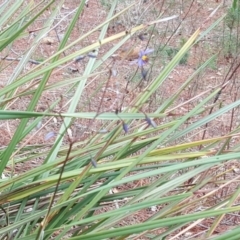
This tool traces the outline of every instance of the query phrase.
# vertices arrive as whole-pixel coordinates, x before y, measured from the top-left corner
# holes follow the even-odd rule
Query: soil
[[[162,51],[162,46],[167,46],[170,50],[179,49],[182,45],[198,27],[202,27],[203,31],[222,15],[222,11],[226,10],[231,1],[224,1],[225,5],[210,18],[210,13],[219,6],[218,1],[184,1],[169,8],[167,4],[156,1],[139,1],[144,3],[138,4],[125,15],[109,25],[108,36],[130,28],[141,23],[155,20],[161,10],[165,17],[178,14],[179,18],[168,23],[160,25],[143,33],[143,41],[139,35],[134,35],[125,45],[106,61],[97,77],[90,77],[87,84],[83,97],[78,107],[79,111],[113,112],[117,109],[123,109],[130,105],[135,96],[143,90],[147,84],[155,78],[171,59],[172,55]],[[219,54],[213,64],[205,71],[196,76],[193,82],[183,92],[174,104],[175,108],[172,112],[177,116],[185,114],[207,95],[200,96],[203,91],[215,89],[228,80],[229,84],[222,91],[215,108],[228,104],[239,98],[238,93],[238,81],[233,79],[239,73],[238,69],[230,80],[227,75],[229,67],[235,59],[226,53],[225,49],[220,49]],[[186,60],[175,68],[169,77],[152,97],[142,110],[149,112],[155,111],[161,103],[174,93],[199,66],[216,52],[216,48],[220,46],[223,33],[217,28],[213,32],[203,39],[191,49]],[[42,28],[49,15],[46,10],[44,19],[37,20],[29,29],[30,33],[25,38],[21,38],[8,49],[1,53],[1,57],[6,59],[1,60],[0,87],[5,87],[14,75],[14,71],[19,63],[18,59],[23,55],[34,40],[36,32],[30,32]],[[71,12],[76,8],[79,1],[67,0],[53,24],[65,19],[42,40],[31,58],[35,61],[41,61],[51,56],[57,49],[59,45],[59,40],[62,36],[72,16]],[[68,41],[70,43],[105,20],[109,9],[103,3],[108,1],[89,0],[88,5],[79,19]],[[32,131],[29,135],[21,144],[20,149],[25,146],[42,144],[45,148],[50,147],[55,138],[46,139],[46,135],[50,132],[57,132],[62,122],[62,118],[44,118],[41,125]],[[45,91],[38,104],[35,111],[43,112],[61,96],[61,102],[55,107],[54,112],[63,112],[67,110],[73,91],[67,92],[68,86],[52,90]],[[64,80],[79,76],[84,72],[89,59],[86,58],[78,62],[73,60],[63,68],[55,69],[51,75],[47,84],[49,86]],[[208,125],[205,138],[221,136],[229,132],[239,124],[238,115],[238,109],[234,113],[228,112],[223,117]],[[193,239],[193,237],[201,237],[209,228],[215,219],[212,218],[190,225],[189,229],[183,228],[166,239]],[[210,195],[207,201],[199,202],[195,209],[187,212],[196,212],[200,208],[211,207],[211,201],[215,205],[219,199],[224,199],[238,187],[237,181],[217,191],[214,195]],[[89,120],[76,119],[72,126],[70,135],[75,136],[81,131],[81,139],[86,139],[91,131],[99,129],[101,122],[94,121],[89,125]],[[0,122],[0,147],[4,148],[9,144],[19,123],[19,119]],[[148,47],[155,49],[154,53],[149,56],[150,60],[146,67],[149,71],[146,81],[141,79],[141,72],[133,62],[138,56],[137,52]],[[120,222],[119,226],[128,225],[143,222],[160,210],[162,206],[156,206],[152,208],[140,211],[134,215],[129,216]],[[213,234],[220,234],[239,224],[240,220],[238,213],[224,216]],[[222,172],[230,171],[225,174],[212,170],[214,175],[221,174],[217,179],[232,180],[238,175],[239,163],[235,161],[224,165]],[[8,170],[12,169],[16,175],[38,166],[44,159],[40,158],[10,166]],[[32,96],[26,95],[10,101],[5,108],[11,110],[26,110]],[[86,39],[65,52],[62,57],[98,41],[99,31],[96,31]],[[151,183],[151,179],[144,180],[119,186],[115,191],[123,191]],[[193,135],[180,140],[183,142],[203,139],[203,129],[198,129]],[[36,89],[39,79],[35,79],[18,89],[17,93],[22,93],[28,89]],[[195,193],[193,200],[198,199],[216,188],[216,184],[209,184],[209,188]],[[128,199],[121,202],[108,203],[96,212],[109,211],[117,206],[125,203]],[[100,47],[98,60],[116,43],[114,42]],[[26,73],[37,66],[34,62],[28,62],[24,67],[22,74]],[[90,99],[96,88],[102,83],[100,94]],[[150,239],[143,234],[131,239]],[[161,233],[163,229],[157,229],[148,233]],[[151,65],[155,60],[158,67],[151,69]],[[113,73],[109,78],[109,71],[118,72],[115,77]],[[125,6],[123,2],[119,7],[118,12]],[[196,121],[198,119],[191,119],[188,123]],[[234,145],[240,141],[236,137]],[[182,20],[183,24],[179,28],[177,27]],[[199,95],[194,101],[188,101]],[[68,144],[67,136],[64,143]],[[129,54],[122,54],[129,51]]]

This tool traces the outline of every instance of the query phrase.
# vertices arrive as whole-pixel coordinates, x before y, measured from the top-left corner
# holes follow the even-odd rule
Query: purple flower
[[[145,49],[147,50],[142,50],[139,52],[139,56],[137,62],[138,60],[138,65],[139,67],[143,67],[143,65],[145,65],[148,61],[148,56],[146,56],[154,51],[153,49]]]
[[[144,39],[144,34],[139,34],[138,37],[141,41],[144,41],[145,37]]]
[[[122,124],[124,132],[127,133],[128,133],[129,128],[127,124],[124,122]]]
[[[145,119],[148,124],[149,125],[153,127],[154,128],[158,127],[157,126],[155,122],[147,116],[145,116]]]
[[[148,70],[145,70],[142,66],[141,71],[141,73],[143,80],[147,80],[147,78]]]
[[[45,137],[45,141],[49,141],[48,140],[56,135],[54,132],[50,132],[46,134]]]
[[[92,166],[96,168],[97,167],[97,163],[92,157],[91,159],[91,164],[94,165]]]
[[[73,60],[76,62],[79,62],[85,58],[87,56],[83,55],[81,55],[77,57]]]

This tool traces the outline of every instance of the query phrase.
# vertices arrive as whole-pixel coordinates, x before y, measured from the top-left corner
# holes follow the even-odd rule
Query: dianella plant
[[[234,55],[226,56],[224,48],[230,22],[229,12],[234,14],[235,23],[231,25],[231,34],[238,35],[238,1],[229,4],[225,3],[188,0],[184,1],[111,0],[105,1],[91,0],[87,1],[53,0],[46,1],[18,0],[1,1],[0,2],[0,135],[0,239],[19,239],[23,240],[42,239],[194,239],[240,239],[239,218],[239,134],[239,85],[238,76],[240,64],[238,42],[234,46]]]

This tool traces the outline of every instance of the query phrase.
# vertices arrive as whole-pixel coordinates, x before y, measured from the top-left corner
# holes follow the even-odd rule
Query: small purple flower
[[[124,132],[127,133],[128,133],[129,128],[127,124],[124,122],[122,124]]]
[[[154,51],[153,49],[145,49],[147,50],[142,50],[139,52],[139,56],[137,62],[138,60],[138,65],[139,67],[143,67],[143,65],[145,65],[148,61],[148,56],[146,56]]]
[[[97,168],[97,163],[92,157],[91,159],[91,163],[93,167]]]
[[[46,134],[45,137],[45,141],[47,141],[56,135],[54,132],[50,132]]]
[[[157,126],[155,122],[147,116],[145,116],[145,119],[148,124],[149,125],[153,127],[154,128],[158,127]]]
[[[143,80],[147,80],[147,78],[148,70],[145,70],[142,66],[141,71],[141,73]]]
[[[138,37],[141,41],[144,41],[145,40],[144,35],[145,34],[139,34]]]
[[[77,57],[73,60],[76,62],[79,62],[85,58],[87,56],[83,55],[81,55]]]
[[[88,56],[88,57],[92,58],[96,58],[97,56],[97,52],[98,51],[94,50],[92,51],[87,54]]]

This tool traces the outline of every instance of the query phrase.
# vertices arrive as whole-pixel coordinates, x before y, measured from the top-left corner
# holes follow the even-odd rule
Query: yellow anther
[[[143,62],[144,61],[148,61],[148,56],[144,55],[142,57]]]

